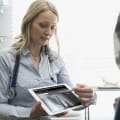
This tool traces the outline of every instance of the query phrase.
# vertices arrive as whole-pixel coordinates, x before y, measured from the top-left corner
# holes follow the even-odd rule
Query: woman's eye
[[[51,30],[55,30],[56,28],[56,26],[52,26],[51,29]]]
[[[45,28],[46,29],[50,27],[51,30],[55,30],[56,29],[56,25],[49,26],[51,25],[47,24],[40,23],[39,25],[41,28]]]
[[[39,27],[46,28],[49,26],[47,24],[38,24],[41,26]]]

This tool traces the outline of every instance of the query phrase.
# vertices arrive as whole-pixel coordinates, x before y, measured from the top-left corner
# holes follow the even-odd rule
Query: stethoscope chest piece
[[[9,99],[13,99],[16,95],[15,88],[12,87],[8,90],[7,95],[8,100]]]

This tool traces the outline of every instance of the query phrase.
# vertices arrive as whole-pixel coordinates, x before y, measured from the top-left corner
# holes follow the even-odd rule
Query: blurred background
[[[60,18],[58,25],[58,35],[60,43],[60,47],[61,51],[60,53],[63,58],[70,76],[74,85],[79,82],[90,85],[91,87],[102,86],[104,85],[103,79],[104,80],[110,81],[114,83],[120,83],[120,71],[117,66],[115,62],[114,50],[113,37],[115,27],[120,9],[119,5],[120,1],[118,0],[89,0],[91,1],[85,0],[49,0],[54,3],[58,10]],[[34,0],[0,0],[0,47],[1,49],[10,45],[15,36],[20,33],[20,27],[22,19],[28,7]],[[114,113],[113,104],[114,98],[119,95],[120,95],[120,91],[100,91],[95,93],[99,94],[98,95],[98,100],[96,106],[91,106],[90,111],[91,120],[113,120]],[[55,39],[51,39],[51,47],[56,50]]]

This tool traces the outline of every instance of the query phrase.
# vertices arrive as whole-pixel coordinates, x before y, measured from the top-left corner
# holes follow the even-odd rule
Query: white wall
[[[8,0],[4,1],[6,0],[0,0],[0,48],[7,46],[8,46],[11,41],[12,33],[12,18],[11,14],[12,12],[12,8],[10,3],[13,2],[11,0],[7,1]]]
[[[58,9],[60,16],[58,33],[61,47],[61,55],[63,58],[67,66],[70,75],[72,80],[78,82],[82,82],[87,83],[93,85],[97,85],[101,83],[101,79],[103,78],[112,80],[118,73],[119,70],[117,68],[114,60],[113,39],[113,35],[114,29],[119,11],[119,0],[114,1],[114,0],[109,1],[109,0],[103,1],[105,0],[90,0],[92,1],[84,0],[69,0],[71,1],[65,0],[51,0],[56,6]],[[13,0],[13,36],[14,36],[18,33],[19,33],[21,21],[23,16],[24,15],[26,10],[29,5],[33,0],[18,0],[20,1]],[[116,82],[119,79],[115,78]]]
[[[58,9],[60,16],[60,18],[58,26],[59,27],[58,31],[59,39],[61,47],[61,55],[63,58],[66,64],[66,66],[73,82],[73,83],[80,82],[85,83],[92,86],[96,86],[102,85],[102,79],[110,80],[114,82],[118,81],[119,83],[120,79],[120,72],[116,65],[114,58],[113,34],[117,20],[118,14],[120,10],[120,1],[118,0],[51,0],[56,6]],[[29,5],[33,0],[12,0],[13,2],[13,36],[20,32],[19,31],[20,26],[22,18],[26,10]],[[111,102],[106,105],[111,107],[109,108],[105,107],[108,99],[107,94],[102,96],[99,93],[98,97],[99,96],[101,96],[99,100],[105,99],[104,103],[104,107],[100,105],[98,101],[97,107],[97,111],[96,115],[92,114],[93,115],[92,120],[95,119],[95,120],[99,118],[95,118],[95,116],[100,116],[99,110],[103,108],[103,107],[106,109],[103,109],[109,113],[107,114],[101,114],[103,115],[103,119],[108,118],[109,120],[113,120],[114,111],[112,108],[112,104],[115,96],[118,96],[113,94],[113,96],[111,96]]]
[[[113,79],[116,75],[118,70],[114,61],[113,39],[113,35],[114,29],[119,11],[119,1],[117,0],[116,1],[112,0],[111,1],[107,0],[89,0],[91,1],[85,0],[73,0],[69,1],[67,0],[63,2],[62,0],[60,1],[52,0],[57,6],[58,9],[60,13],[59,31],[59,35],[61,46],[61,53],[66,63],[72,79],[74,81],[80,81],[91,84],[91,85],[95,84],[95,85],[100,83],[101,78],[109,79]],[[117,78],[114,79],[118,80]]]

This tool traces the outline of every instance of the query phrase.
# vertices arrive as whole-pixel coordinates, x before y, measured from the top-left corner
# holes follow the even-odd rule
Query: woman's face
[[[45,12],[39,14],[33,21],[31,27],[30,34],[31,34],[30,38],[30,42],[35,45],[39,45],[43,46],[47,44],[48,44],[49,40],[55,31],[57,22],[57,17],[53,12],[49,11],[45,11]]]

